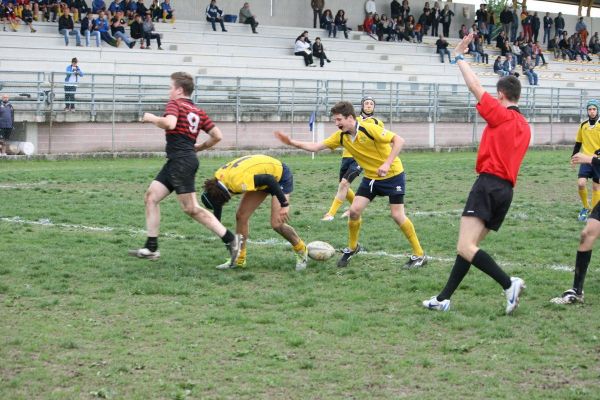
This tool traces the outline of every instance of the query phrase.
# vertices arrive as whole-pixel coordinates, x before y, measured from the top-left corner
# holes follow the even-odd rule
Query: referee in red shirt
[[[521,278],[508,276],[497,264],[489,254],[478,247],[490,230],[498,231],[509,209],[518,172],[530,142],[530,127],[517,106],[521,91],[520,81],[513,76],[501,77],[497,83],[497,94],[496,99],[485,91],[463,56],[473,38],[473,34],[468,34],[457,46],[454,52],[455,60],[469,89],[478,101],[476,108],[487,124],[483,132],[476,163],[476,170],[479,175],[471,189],[461,218],[456,260],[446,285],[440,293],[423,302],[424,307],[435,310],[446,311],[450,308],[450,298],[469,270],[471,264],[490,276],[504,288],[507,300],[506,314],[511,314],[518,305],[520,294],[525,285]]]
[[[158,247],[158,238],[160,223],[160,210],[159,203],[175,190],[181,207],[185,213],[221,238],[230,254],[232,264],[237,259],[243,239],[241,235],[233,233],[222,225],[220,221],[209,211],[198,205],[195,186],[195,177],[199,164],[196,152],[210,148],[219,142],[222,137],[221,131],[204,112],[193,103],[190,97],[194,89],[193,77],[186,72],[176,72],[171,75],[171,82],[169,92],[170,100],[167,104],[164,115],[160,117],[150,113],[144,113],[143,120],[165,130],[167,162],[151,183],[145,194],[146,223],[147,227],[147,239],[143,248],[129,251],[130,255],[155,261],[161,256]],[[201,143],[199,134],[201,130],[207,133],[209,138]]]

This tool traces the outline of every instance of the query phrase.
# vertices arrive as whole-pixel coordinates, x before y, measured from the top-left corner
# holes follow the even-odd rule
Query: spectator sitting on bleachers
[[[25,24],[30,28],[30,32],[35,34],[36,30],[33,27],[33,15],[31,7],[31,5],[26,3],[22,12],[22,19]]]
[[[411,39],[413,43],[416,43],[419,36],[417,34],[415,30],[417,25],[413,16],[409,14],[407,21],[405,25],[405,32]],[[419,27],[419,33],[420,31],[420,25]]]
[[[507,73],[507,75],[513,75],[517,77],[519,76],[518,72],[515,71],[516,65],[512,54],[508,53],[505,60],[503,64],[503,68]]]
[[[101,39],[110,45],[115,47],[119,47],[121,41],[119,38],[115,39],[111,35],[108,31],[109,29],[109,24],[104,11],[100,11],[97,18],[93,21],[94,30],[100,32]]]
[[[79,31],[74,29],[74,22],[72,17],[68,8],[63,8],[63,15],[59,18],[58,29],[60,34],[64,36],[65,45],[68,46],[69,42],[69,35],[74,35],[76,38],[76,47],[82,47],[81,40],[81,36]]]
[[[146,19],[143,23],[144,37],[146,41],[146,48],[150,50],[151,39],[156,39],[158,48],[158,50],[163,50],[161,46],[161,35],[155,32],[155,28],[152,19],[151,13],[149,10],[146,15]]]
[[[421,33],[421,37],[427,35],[427,34],[429,30],[431,21],[430,18],[430,10],[429,8],[425,8],[423,14],[421,14],[420,18],[419,16],[418,23],[421,27],[420,32]],[[419,43],[423,40],[418,39]]]
[[[130,35],[132,39],[139,40],[140,42],[140,48],[145,49],[143,37],[144,39],[143,24],[142,18],[141,16],[136,14],[133,22],[131,23],[130,28]]]
[[[223,12],[216,4],[216,0],[211,0],[210,4],[206,7],[206,20],[211,23],[213,31],[216,31],[216,22],[219,22],[223,32],[227,32],[224,25],[222,16]]]
[[[482,61],[486,64],[490,63],[489,62],[489,55],[485,52],[484,47],[483,36],[479,35],[477,39],[475,41],[475,51],[477,63]]]
[[[245,2],[242,8],[240,9],[239,14],[239,23],[245,24],[249,24],[251,27],[253,33],[258,33],[255,28],[260,24],[256,20],[256,16],[250,11],[250,7],[248,2]]]
[[[122,39],[131,50],[135,45],[136,41],[131,39],[125,32],[125,26],[127,26],[127,23],[124,18],[124,12],[119,10],[116,14],[111,20],[111,34],[118,39]]]
[[[175,21],[174,11],[175,11],[172,7],[170,3],[170,0],[163,0],[165,1],[161,3],[162,15],[162,22],[165,23],[167,19],[173,24]]]
[[[509,73],[503,69],[503,64],[501,58],[501,56],[497,56],[497,57],[494,63],[493,68],[494,73],[498,74],[500,77],[507,76]]]
[[[60,4],[59,0],[47,0],[47,4],[45,6],[44,18],[48,21],[55,22],[60,9]]]
[[[368,14],[367,14],[363,22],[363,31],[368,34],[371,35],[374,33],[372,28],[374,23],[374,15],[370,13]]]
[[[439,35],[439,37],[437,41],[436,42],[436,52],[439,54],[441,63],[444,63],[444,55],[447,55],[449,63],[451,62],[451,55],[449,49],[448,51],[448,46],[449,44],[445,39],[443,35]]]
[[[519,66],[522,62],[522,55],[519,41],[515,41],[515,42],[511,44],[511,52],[516,62]]]
[[[468,30],[465,24],[462,24],[460,30],[459,28],[458,35],[461,40],[462,39],[469,34]]]
[[[162,15],[162,10],[158,0],[153,0],[151,5],[149,9],[151,11],[152,19],[153,21],[158,22],[160,19]]]
[[[393,32],[393,21],[389,18],[388,18],[386,14],[383,14],[380,19],[377,26],[377,33],[379,41],[383,40],[383,35],[387,34],[386,42],[387,41],[389,41]]]
[[[504,43],[507,41],[506,34],[503,29],[498,35],[496,38],[496,48],[502,50],[504,46]]]
[[[80,32],[85,38],[86,43],[86,47],[89,47],[90,43],[90,36],[94,35],[97,47],[100,47],[101,37],[100,31],[94,30],[93,15],[91,11],[88,11],[85,17],[81,19],[81,25]]]
[[[71,9],[73,14],[77,13],[77,17],[76,21],[80,21],[90,10],[90,9],[85,0],[73,0],[71,4]]]
[[[600,51],[600,41],[598,36],[598,32],[595,32],[593,36],[590,38],[589,47],[588,45],[589,51],[593,54],[598,54]]]
[[[562,38],[559,42],[558,46],[560,50],[562,57],[564,61],[568,56],[569,60],[574,60],[574,55],[570,48],[568,41],[566,37],[566,34],[563,34]]]
[[[542,61],[542,65],[547,65],[542,49],[539,43],[539,41],[536,41],[532,46],[532,57],[535,58],[535,66],[539,65],[540,60]]]
[[[294,54],[297,56],[304,56],[304,61],[306,66],[316,67],[313,61],[312,53],[310,44],[305,41],[306,39],[304,35],[300,35],[296,40],[294,48]]]
[[[338,30],[339,31],[343,31],[345,38],[348,39],[348,36],[347,19],[345,15],[345,11],[341,8],[336,14],[334,21],[333,37],[336,38]]]
[[[113,0],[110,4],[107,11],[108,15],[109,20],[110,19],[114,18],[117,12],[120,11],[124,11],[124,8],[122,0]]]
[[[148,9],[145,5],[144,2],[144,0],[138,0],[137,3],[136,9],[136,13],[141,16],[142,16],[143,20],[146,16]]]
[[[402,17],[398,17],[396,25],[394,29],[394,33],[395,37],[396,40],[401,41],[405,40],[409,42],[411,42],[415,41],[414,36],[411,36],[407,31],[406,24],[403,22]]]
[[[134,0],[124,0],[123,4],[124,14],[125,18],[130,22],[134,20],[136,13],[137,6],[137,2]]]
[[[324,67],[324,61],[331,62],[327,57],[325,53],[323,45],[322,45],[320,37],[316,37],[315,39],[315,43],[313,44],[312,49],[314,57],[315,57],[319,58],[320,62],[320,67]]]
[[[12,3],[9,3],[5,4],[5,10],[4,12],[5,18],[8,22],[12,31],[17,32],[19,28],[19,18],[17,17],[15,9],[13,4]]]
[[[533,61],[532,61],[530,56],[526,56],[523,60],[522,64],[522,68],[523,72],[527,77],[530,85],[535,86],[539,85],[538,84],[538,76],[536,72],[534,70],[535,67]]]
[[[333,32],[333,27],[334,21],[332,13],[330,9],[327,9],[323,12],[322,17],[323,27],[328,33],[328,37],[331,37]]]
[[[591,57],[589,55],[589,51],[587,47],[586,42],[578,38],[577,37],[575,44],[574,51],[576,55],[580,57],[582,61],[588,61],[588,62],[592,61]]]
[[[561,51],[559,45],[560,40],[558,36],[555,36],[555,37],[549,40],[548,43],[548,51],[552,51],[556,60],[558,58],[561,56]]]

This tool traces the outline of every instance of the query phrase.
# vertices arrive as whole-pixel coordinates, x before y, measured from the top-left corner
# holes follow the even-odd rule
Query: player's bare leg
[[[281,208],[281,204],[277,198],[273,196],[271,202],[271,216],[270,220],[271,226],[275,231],[287,240],[291,244],[296,255],[296,271],[304,270],[306,267],[308,259],[308,253],[305,244],[296,232],[293,227],[285,222],[280,220],[279,216]],[[286,194],[285,196],[289,204],[290,195]]]

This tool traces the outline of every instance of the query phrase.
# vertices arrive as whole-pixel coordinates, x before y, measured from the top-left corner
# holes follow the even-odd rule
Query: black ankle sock
[[[154,252],[158,249],[158,241],[157,237],[147,237],[145,248],[146,248],[151,251]]]
[[[471,263],[459,255],[457,255],[454,265],[452,269],[446,285],[437,297],[436,297],[438,301],[443,301],[450,298],[457,288],[469,270]]]
[[[227,230],[223,237],[221,237],[222,241],[226,244],[227,244],[234,240],[235,238],[234,234],[229,230],[227,228]]]
[[[484,251],[479,249],[473,258],[472,263],[473,265],[491,277],[502,286],[504,290],[508,289],[512,285],[510,278],[497,264],[489,254]]]
[[[592,253],[592,249],[588,251],[578,251],[576,256],[575,271],[574,278],[573,287],[578,295],[581,295],[583,291],[583,286],[586,274],[591,257]]]

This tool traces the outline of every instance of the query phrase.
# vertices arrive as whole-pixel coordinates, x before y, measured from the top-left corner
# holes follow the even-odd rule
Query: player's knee
[[[400,210],[391,209],[391,216],[397,223],[401,224],[405,222],[406,220],[406,216],[404,212]]]
[[[191,217],[192,217],[199,213],[203,211],[200,207],[193,204],[189,204],[191,205],[185,205],[181,208],[183,208],[183,212]]]
[[[361,212],[357,211],[359,210],[354,209],[351,207],[349,211],[349,218],[353,220],[357,220],[360,219],[361,215]]]
[[[350,186],[350,182],[348,180],[344,179],[342,179],[339,184],[339,189],[346,190],[348,190]]]
[[[158,202],[158,200],[156,196],[149,190],[148,189],[145,193],[144,200],[145,204],[148,205],[156,205]]]

